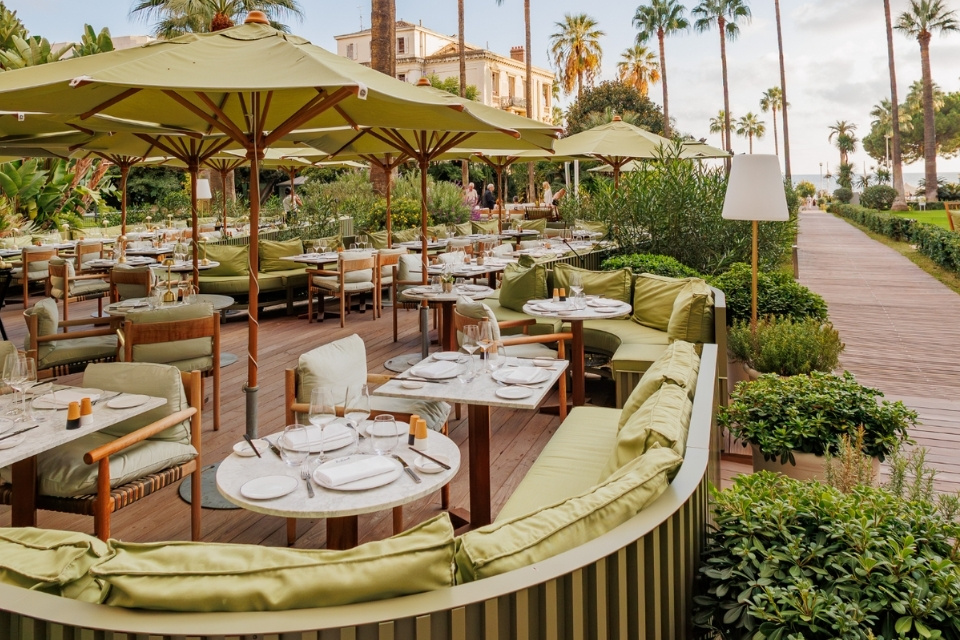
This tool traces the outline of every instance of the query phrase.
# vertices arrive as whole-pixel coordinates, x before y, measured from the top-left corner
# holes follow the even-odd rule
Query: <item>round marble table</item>
[[[589,295],[587,302],[588,306],[583,309],[575,309],[572,300],[565,303],[555,303],[551,300],[530,300],[523,307],[523,312],[531,316],[557,319],[570,322],[573,337],[571,352],[572,398],[574,406],[582,406],[585,402],[585,356],[583,334],[583,324],[584,320],[615,319],[632,313],[631,305],[621,302]]]
[[[426,285],[404,290],[401,294],[405,297],[439,304],[441,308],[439,342],[443,351],[454,351],[458,350],[455,325],[453,317],[453,309],[458,297],[464,296],[474,300],[482,300],[490,296],[494,291],[492,287],[480,285],[465,285],[454,287],[454,291],[448,293],[433,290],[432,286]]]
[[[218,490],[229,501],[245,509],[258,513],[288,518],[288,543],[291,526],[295,534],[296,518],[327,518],[327,548],[346,549],[358,544],[358,515],[403,505],[435,492],[452,480],[460,466],[460,452],[458,446],[447,437],[437,432],[429,431],[427,454],[434,456],[444,456],[452,469],[430,474],[414,470],[421,480],[418,484],[406,473],[387,485],[373,489],[358,491],[345,491],[325,488],[313,483],[315,498],[308,497],[304,481],[300,477],[299,468],[287,466],[272,450],[261,451],[262,457],[242,457],[233,452],[221,463],[216,476]],[[297,477],[299,484],[293,492],[279,498],[264,500],[254,500],[244,497],[239,489],[251,479],[273,475]],[[404,439],[395,452],[413,468],[413,462],[418,453],[407,446]],[[335,458],[337,452],[330,452],[327,457]],[[275,443],[277,435],[268,438]]]

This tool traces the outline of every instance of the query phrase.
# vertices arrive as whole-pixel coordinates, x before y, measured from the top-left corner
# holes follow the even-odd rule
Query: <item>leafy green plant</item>
[[[853,191],[848,187],[841,187],[833,191],[833,196],[843,204],[849,204],[853,197]]]
[[[634,274],[648,273],[662,276],[679,278],[690,277],[701,277],[696,270],[686,266],[669,256],[650,254],[621,254],[605,259],[601,265],[601,270],[615,270],[629,267]]]
[[[827,320],[827,306],[823,298],[806,287],[796,282],[789,274],[779,271],[759,271],[758,276],[758,316],[784,316],[798,319],[809,317],[823,321]],[[727,308],[727,321],[730,326],[737,320],[749,320],[751,313],[751,293],[752,273],[750,265],[738,263],[731,266],[729,270],[722,274],[708,279],[710,284],[725,293]]]
[[[807,181],[801,181],[795,186],[795,190],[798,196],[806,198],[814,196],[816,192],[816,188],[811,182]]]
[[[783,376],[789,376],[808,373],[812,371],[831,372],[839,365],[839,356],[844,347],[838,332],[831,323],[808,317],[795,320],[789,317],[768,316],[758,320],[755,333],[751,328],[749,321],[736,321],[728,331],[728,348],[735,359],[762,373],[773,373]]]
[[[830,486],[844,493],[851,493],[857,486],[869,486],[873,484],[875,476],[872,458],[864,454],[863,449],[864,431],[862,427],[857,429],[856,437],[842,436],[836,452],[828,450],[825,454],[825,483]],[[899,447],[891,455],[896,455]]]
[[[956,541],[960,536],[960,525],[946,517],[928,502],[905,500],[884,489],[857,486],[848,495],[819,483],[793,480],[779,474],[766,472],[739,476],[731,489],[714,493],[714,525],[703,552],[699,594],[695,599],[694,623],[729,640],[813,640],[893,638],[956,638],[960,632],[960,571]]]
[[[421,223],[421,205],[419,200],[414,201],[406,198],[391,198],[391,227],[393,231],[414,227],[419,227]],[[378,231],[386,228],[386,201],[383,197],[375,205],[367,222],[366,231]],[[432,219],[428,218],[428,226],[432,224]]]
[[[459,185],[441,180],[435,180],[428,175],[427,182],[427,208],[430,215],[435,224],[456,224],[470,220],[470,210],[463,202],[463,194]],[[422,193],[419,170],[411,170],[403,173],[396,180],[393,191],[394,197],[414,201],[420,204],[422,197]]]
[[[368,220],[380,196],[376,193],[371,184],[367,171],[341,173],[335,180],[329,182],[309,181],[297,190],[303,202],[300,213],[300,218],[306,221],[320,223],[326,220],[347,216],[353,217],[355,229],[367,229],[369,225]]]
[[[868,208],[885,211],[890,209],[897,195],[896,191],[893,187],[881,184],[866,187],[861,195],[860,200],[861,205]]]
[[[848,371],[841,376],[814,371],[808,374],[787,377],[765,374],[755,381],[738,384],[731,396],[730,405],[719,409],[717,422],[739,440],[756,446],[767,460],[779,459],[783,463],[795,464],[794,451],[821,455],[838,447],[843,436],[856,436],[857,428],[864,429],[863,451],[868,455],[882,460],[908,437],[908,430],[916,425],[918,415],[900,402],[878,401],[884,396],[880,390],[860,385]]]

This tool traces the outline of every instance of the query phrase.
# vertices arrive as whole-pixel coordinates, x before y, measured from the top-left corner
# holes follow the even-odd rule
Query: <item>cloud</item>
[[[787,13],[787,18],[793,27],[807,32],[816,33],[841,31],[845,32],[877,22],[883,30],[884,17],[881,4],[875,0],[812,0]]]

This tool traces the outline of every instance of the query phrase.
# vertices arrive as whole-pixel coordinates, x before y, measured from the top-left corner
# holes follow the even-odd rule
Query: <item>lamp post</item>
[[[823,163],[821,162],[819,163],[820,173],[820,179],[819,183],[820,191],[822,192],[824,187],[823,186]]]
[[[783,180],[777,156],[766,154],[733,156],[722,213],[722,218],[729,220],[752,220],[752,250],[751,329],[755,334],[757,324],[758,288],[758,221],[785,221],[789,220]]]

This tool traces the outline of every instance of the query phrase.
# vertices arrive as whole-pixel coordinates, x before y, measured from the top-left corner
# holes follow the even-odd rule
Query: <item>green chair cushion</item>
[[[684,389],[691,400],[695,392],[700,363],[700,358],[693,344],[682,341],[675,341],[666,347],[662,355],[647,369],[624,404],[619,421],[619,428],[623,427],[634,413],[664,384],[672,384]]]
[[[456,302],[456,311],[460,314],[468,318],[480,320],[486,319],[492,322],[493,337],[495,341],[499,341],[501,337],[497,316],[484,302],[476,301],[464,296],[459,296]],[[463,345],[463,333],[458,330],[457,335],[458,344]]]
[[[98,464],[84,464],[83,455],[88,451],[115,441],[116,436],[97,431],[42,453],[37,456],[37,472],[40,495],[59,497],[75,497],[95,494],[97,487]],[[114,488],[143,477],[186,462],[196,457],[197,452],[192,445],[177,442],[148,440],[134,445],[110,457],[111,488]],[[6,468],[0,474],[4,481],[10,482]]]
[[[138,394],[143,394],[167,399],[166,404],[112,425],[98,432],[114,438],[125,435],[174,413],[188,408],[189,404],[185,394],[179,370],[170,365],[144,362],[132,363],[98,363],[89,365],[84,371],[83,380],[84,387]],[[164,441],[182,444],[191,444],[190,421],[184,421],[150,438],[151,441]]]
[[[473,234],[473,229],[472,222],[466,222],[455,225],[456,233],[457,236],[467,236]]]
[[[308,283],[309,277],[306,271],[306,267],[299,269],[295,269],[282,272],[273,272],[270,274],[274,277],[278,276],[281,277],[285,288],[290,289],[306,289]]]
[[[495,219],[481,222],[479,221],[472,221],[471,226],[472,233],[477,234],[495,234],[499,232],[499,222]]]
[[[342,236],[338,234],[336,235],[303,240],[303,244],[305,248],[314,246],[315,245],[326,245],[327,249],[332,251],[336,251],[338,247],[342,246]]]
[[[116,283],[117,292],[121,300],[125,300],[135,298],[146,297],[147,293],[146,288],[142,285]],[[115,265],[114,271],[122,271],[128,273],[146,273],[150,275],[150,279],[155,285],[157,281],[154,270],[147,266],[135,267],[131,267],[128,265]]]
[[[290,239],[292,240],[280,241],[261,240],[259,244],[259,271],[267,273],[277,271],[285,271],[290,270],[295,263],[279,258],[290,256],[300,255],[304,253],[303,244],[300,238]]]
[[[601,482],[622,467],[657,446],[673,450],[681,457],[685,454],[687,436],[692,410],[692,402],[683,388],[672,384],[664,384],[652,394],[618,431],[616,441],[616,446],[600,478]]]
[[[237,276],[249,276],[249,265],[248,261],[249,251],[249,245],[208,244],[206,248],[206,256],[210,261],[220,262],[218,266],[202,271],[201,278],[208,277]]]
[[[401,256],[398,266],[398,280],[404,282],[421,282],[423,271],[422,257],[418,254],[409,253]],[[397,285],[400,291],[418,285]]]
[[[489,297],[483,300],[500,321],[525,320],[533,317],[523,312],[509,309],[501,305],[499,301],[499,288]],[[559,319],[545,318],[536,318],[536,324],[526,326],[528,335],[537,335],[560,332],[562,323]],[[501,329],[502,335],[517,335],[523,333],[523,327]]]
[[[536,264],[532,266],[524,266],[514,263],[506,264],[503,274],[499,297],[500,305],[509,309],[522,312],[524,304],[533,299],[545,299],[547,295],[547,270],[544,265]]]
[[[587,221],[578,219],[574,223],[585,231],[596,232],[602,233],[605,237],[609,230],[609,227],[606,223],[598,221]]]
[[[641,325],[626,319],[604,319],[602,320],[590,320],[584,321],[584,345],[587,350],[601,353],[613,357],[623,344],[668,344],[669,340],[665,332]],[[566,331],[570,331],[570,324],[565,322],[562,327]]]
[[[164,364],[209,357],[213,355],[213,338],[195,338],[162,343],[134,345],[132,350],[133,362],[143,362]],[[205,303],[199,303],[166,308],[128,313],[125,319],[133,324],[143,324],[175,322],[209,317],[214,313],[212,305]]]
[[[580,275],[584,293],[588,295],[596,295],[617,300],[630,305],[633,301],[631,297],[633,276],[631,269],[627,268],[610,271],[594,271],[583,269],[564,263],[558,263],[553,267],[554,287],[564,288],[569,295],[573,295],[570,286],[574,272]]]
[[[657,344],[622,344],[615,352],[610,362],[613,372],[624,371],[644,373],[664,352],[667,345]]]
[[[667,486],[667,473],[680,466],[682,459],[671,449],[655,448],[617,472],[606,481],[578,495],[557,503],[547,504],[537,511],[508,520],[499,521],[458,537],[455,557],[458,584],[501,574],[548,558],[571,549],[608,532],[631,518],[663,493]]]
[[[522,229],[525,231],[536,231],[542,235],[545,233],[547,226],[547,219],[545,218],[525,220],[522,223]]]
[[[691,279],[680,291],[675,300],[669,320],[667,331],[668,337],[672,340],[680,340],[698,343],[715,342],[713,316],[713,298],[712,291],[704,281],[699,279]]]
[[[236,544],[169,542],[141,544],[113,542],[114,556],[92,569],[90,573],[110,584],[107,605],[154,610],[203,612],[226,611],[230,612],[285,610],[340,605],[386,599],[453,586],[454,534],[448,515],[444,513],[391,538],[367,543],[348,550],[311,550]]]
[[[374,232],[369,232],[366,234],[371,248],[376,249],[383,249],[387,248],[387,233],[385,229]]]
[[[419,226],[406,229],[398,230],[392,230],[392,238],[394,243],[413,241],[419,239],[420,230]]]
[[[107,544],[96,537],[77,532],[39,529],[30,527],[0,528],[0,583],[92,603],[101,603],[106,593],[106,584],[88,574],[89,569],[111,553]]]
[[[689,280],[686,278],[680,279],[645,273],[636,276],[634,284],[633,313],[633,320],[640,324],[663,331],[667,331],[670,317],[672,313],[673,305],[680,291]]]
[[[115,335],[60,340],[50,343],[40,345],[38,349],[38,370],[48,369],[57,366],[115,357],[117,352],[117,339]]]
[[[544,505],[554,504],[588,491],[595,485],[605,467],[616,444],[618,410],[603,407],[583,406],[574,408],[552,436],[536,460],[502,508],[496,519],[497,522],[510,520],[518,516],[536,511]]]
[[[38,318],[38,337],[51,335],[56,333],[59,325],[59,310],[56,300],[52,298],[43,298],[31,307],[26,310],[23,315],[31,316],[36,315]],[[27,339],[25,348],[29,348],[29,341]]]

